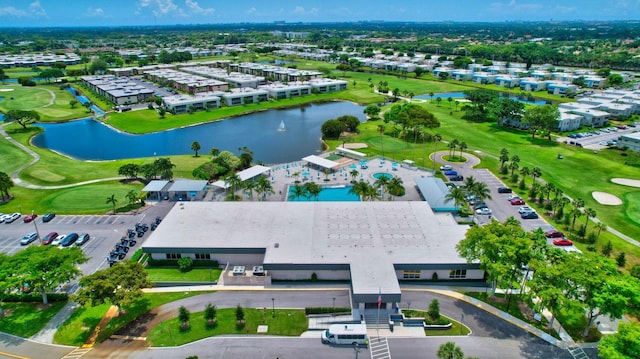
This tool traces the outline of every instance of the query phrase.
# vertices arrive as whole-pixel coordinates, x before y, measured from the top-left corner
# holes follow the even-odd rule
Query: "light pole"
[[[358,343],[355,343],[354,348],[355,355],[355,359],[358,359],[358,356],[360,351]]]
[[[335,297],[331,298],[333,299],[333,310],[335,313],[335,304],[336,298]]]
[[[271,298],[272,300],[272,317],[275,317],[275,298]]]
[[[36,221],[34,218],[32,221],[34,225],[38,240],[41,242],[42,245],[42,240],[37,226]],[[35,211],[35,210],[32,210],[32,219]]]

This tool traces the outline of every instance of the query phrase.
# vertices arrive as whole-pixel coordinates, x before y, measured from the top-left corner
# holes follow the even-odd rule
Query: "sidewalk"
[[[70,317],[73,312],[78,306],[78,304],[73,302],[68,302],[45,326],[44,328],[30,338],[31,340],[43,343],[53,343],[54,335],[58,328]]]

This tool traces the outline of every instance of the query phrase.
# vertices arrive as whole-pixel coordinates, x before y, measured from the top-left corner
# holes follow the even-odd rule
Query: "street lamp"
[[[272,300],[272,317],[275,317],[275,298],[271,298]]]
[[[333,299],[333,310],[335,313],[335,304],[336,298],[335,297],[331,298]]]
[[[354,346],[355,358],[358,359],[358,356],[360,351],[358,343],[354,343],[356,344]]]
[[[38,240],[42,243],[42,239],[39,233],[38,227],[37,226],[36,221],[34,218],[32,221],[34,225]],[[32,210],[32,219],[35,211],[35,210]]]

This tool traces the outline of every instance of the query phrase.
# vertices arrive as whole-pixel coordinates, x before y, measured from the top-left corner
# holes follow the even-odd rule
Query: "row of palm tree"
[[[389,176],[381,176],[372,184],[367,181],[362,180],[354,183],[353,187],[350,189],[349,193],[358,195],[362,201],[371,201],[384,199],[385,194],[389,193],[388,199],[391,200],[392,198],[391,194],[401,192],[400,190],[403,186],[403,182],[401,178],[396,176],[391,177]]]
[[[248,191],[249,198],[253,199],[254,190],[257,194],[259,199],[262,200],[266,199],[270,195],[275,193],[270,182],[265,176],[260,176],[256,179],[247,180],[243,182],[235,172],[227,175],[223,179],[232,189],[230,200],[234,201],[240,198],[235,194],[238,189],[243,189]]]
[[[319,195],[322,190],[321,186],[313,182],[307,182],[303,184],[296,183],[291,189],[289,193],[289,200],[298,200],[302,197],[309,199],[313,198],[316,202],[319,198]]]
[[[452,188],[445,197],[446,200],[454,201],[456,206],[462,208],[462,205],[466,204],[467,198],[468,196],[472,196],[476,198],[476,201],[482,202],[488,199],[491,199],[491,192],[487,185],[483,182],[476,180],[473,176],[469,176],[464,181],[464,186]]]
[[[453,140],[449,142],[448,146],[449,150],[449,159],[451,159],[455,157],[455,153],[456,149],[460,149],[460,157],[462,157],[462,152],[466,149],[468,148],[466,142],[462,141],[462,142],[457,139],[453,139]]]

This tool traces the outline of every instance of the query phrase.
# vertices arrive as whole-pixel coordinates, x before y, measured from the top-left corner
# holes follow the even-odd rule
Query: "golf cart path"
[[[114,177],[98,179],[63,185],[53,186],[43,186],[31,184],[24,181],[19,178],[20,172],[29,167],[37,163],[40,159],[39,154],[20,143],[8,135],[5,130],[5,126],[3,124],[0,128],[0,133],[5,139],[33,157],[33,160],[17,169],[11,174],[11,178],[16,185],[26,188],[33,189],[58,189],[69,188],[88,184],[125,179],[122,177]]]

